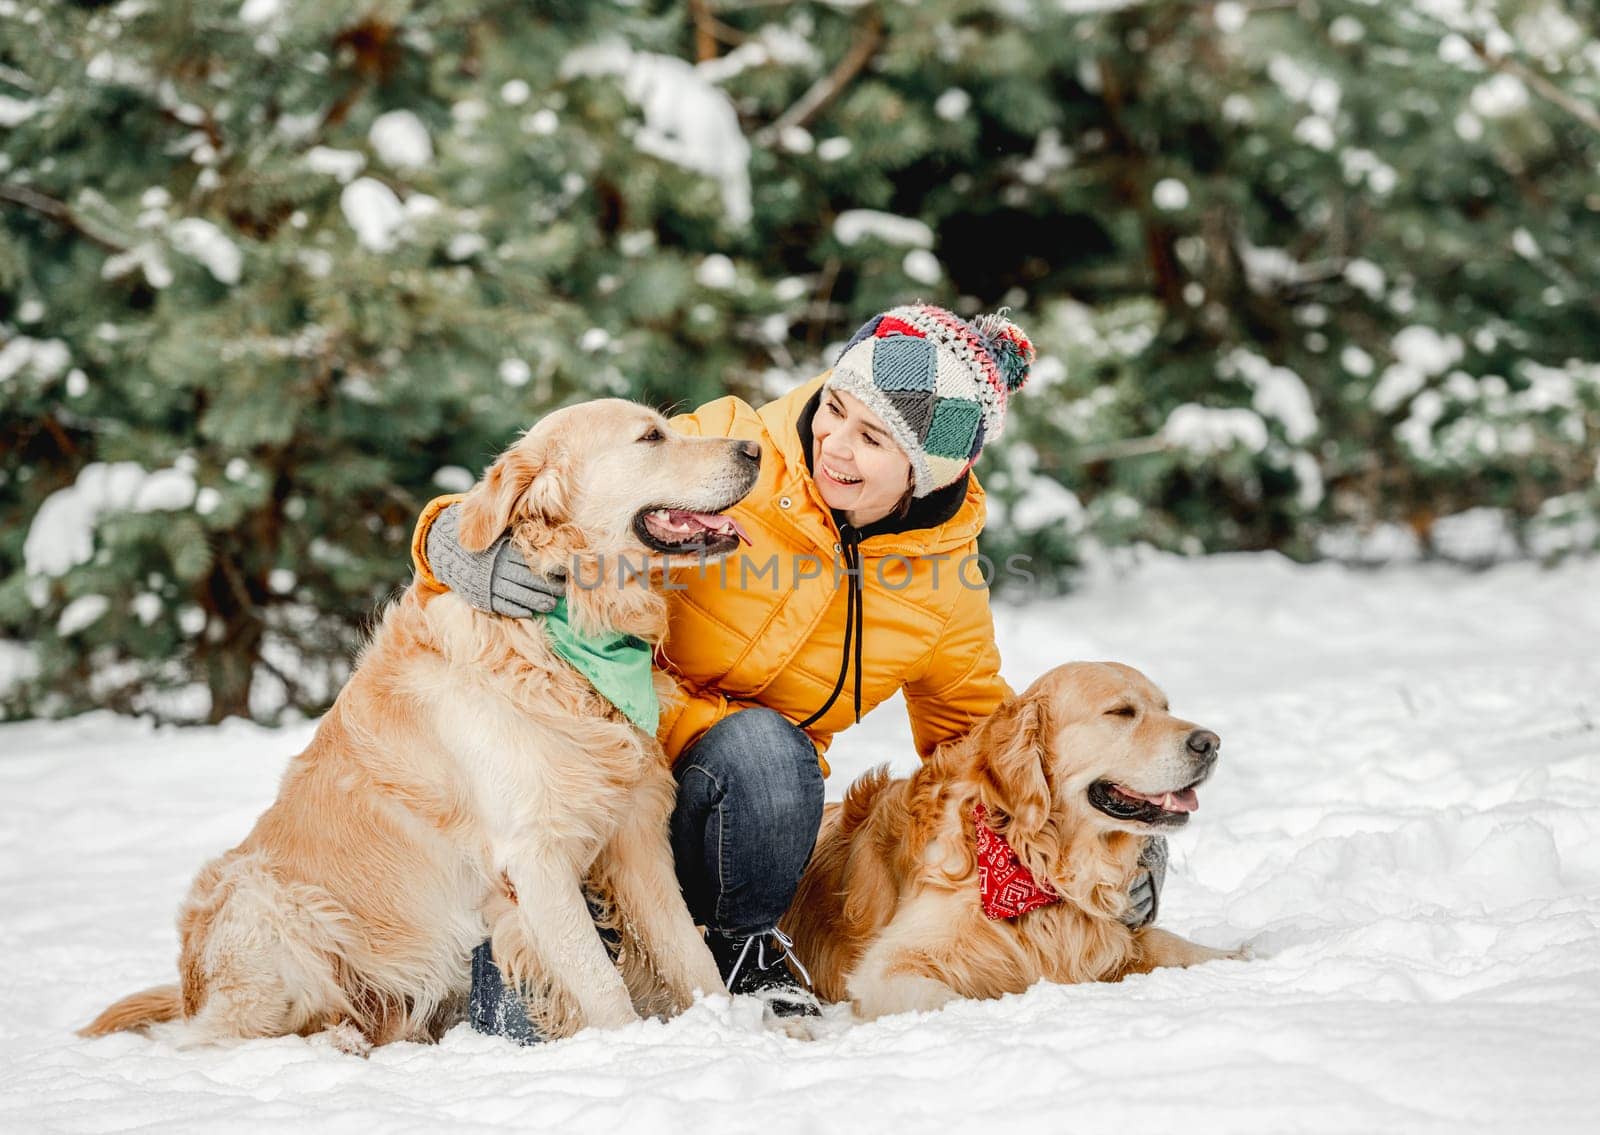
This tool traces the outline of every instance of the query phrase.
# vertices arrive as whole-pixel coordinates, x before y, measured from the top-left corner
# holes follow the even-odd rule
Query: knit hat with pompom
[[[1025,384],[1036,353],[1023,331],[999,313],[965,321],[949,311],[929,304],[893,308],[870,319],[845,346],[826,385],[854,395],[884,422],[909,457],[913,468],[913,495],[919,498],[955,482],[972,466],[986,442],[1002,435],[1008,398]]]

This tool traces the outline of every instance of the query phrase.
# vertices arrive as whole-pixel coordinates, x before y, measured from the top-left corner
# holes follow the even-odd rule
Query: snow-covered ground
[[[1102,576],[1072,599],[997,612],[1008,675],[1019,685],[1060,660],[1109,657],[1138,665],[1167,688],[1175,709],[1221,732],[1225,756],[1189,829],[1175,838],[1163,923],[1210,945],[1254,941],[1259,959],[1137,977],[1117,986],[1037,987],[1025,995],[855,1026],[837,1009],[824,1038],[807,1044],[763,1031],[754,1004],[713,999],[680,1018],[523,1050],[457,1027],[439,1046],[392,1045],[363,1061],[297,1038],[185,1053],[133,1035],[85,1042],[71,1033],[114,997],[174,976],[176,904],[201,861],[242,837],[310,728],[163,731],[109,717],[0,727],[0,1130],[693,1131],[928,1130],[1593,1131],[1600,1091],[1600,561],[1547,571],[1514,563],[1478,575],[1412,565],[1371,573],[1252,556],[1149,560],[1127,577]],[[832,792],[882,758],[905,766],[911,746],[901,710],[888,706],[836,744]]]

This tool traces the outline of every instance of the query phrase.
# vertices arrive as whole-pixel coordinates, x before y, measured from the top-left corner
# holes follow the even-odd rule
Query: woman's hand
[[[547,576],[534,573],[504,533],[487,550],[477,554],[461,547],[458,534],[461,506],[458,502],[444,509],[433,522],[427,533],[426,552],[428,564],[435,578],[474,607],[487,612],[510,617],[526,618],[549,613],[566,593],[567,578],[564,572]]]
[[[1147,839],[1138,861],[1142,869],[1129,891],[1130,905],[1122,920],[1130,929],[1138,929],[1153,922],[1158,912],[1160,892],[1165,878],[1168,854],[1166,837],[1156,836]]]

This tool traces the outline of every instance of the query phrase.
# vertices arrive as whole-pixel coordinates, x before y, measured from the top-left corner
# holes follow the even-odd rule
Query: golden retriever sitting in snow
[[[863,776],[825,816],[814,855],[783,925],[821,997],[852,1002],[861,1018],[936,1008],[954,998],[989,998],[1024,990],[1042,978],[1063,983],[1120,979],[1127,974],[1230,957],[1155,928],[1131,930],[1121,923],[1144,837],[1182,826],[1197,806],[1196,788],[1217,764],[1218,736],[1170,715],[1165,696],[1138,671],[1117,664],[1073,663],[1052,670],[960,740],[945,744],[909,779],[890,780],[882,767]]]
[[[675,785],[656,739],[635,726],[553,650],[542,621],[495,617],[416,581],[388,610],[350,681],[282,780],[279,795],[242,843],[202,869],[180,911],[180,983],[136,994],[108,1008],[84,1032],[89,1036],[176,1020],[179,1044],[332,1030],[344,1048],[434,1037],[458,1017],[469,987],[469,954],[487,934],[507,978],[531,990],[530,1016],[548,1036],[625,1024],[643,1013],[682,1009],[696,991],[723,992],[721,978],[680,897],[667,832]],[[460,542],[481,551],[506,529],[535,569],[572,565],[582,578],[604,570],[608,583],[569,590],[569,621],[584,633],[623,632],[656,644],[666,626],[664,597],[649,588],[671,557],[719,556],[738,546],[743,533],[722,512],[749,492],[760,466],[756,442],[679,436],[655,411],[621,400],[602,400],[565,408],[544,418],[500,457],[463,503]],[[597,890],[623,943],[620,973],[598,935],[582,889]],[[619,557],[638,567],[649,556],[657,569],[617,585]]]

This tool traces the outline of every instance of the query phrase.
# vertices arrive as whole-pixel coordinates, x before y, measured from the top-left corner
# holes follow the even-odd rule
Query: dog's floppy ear
[[[1052,795],[1045,769],[1047,757],[1045,748],[1048,732],[1044,707],[1037,698],[1021,697],[1008,702],[986,721],[984,735],[979,741],[984,758],[985,776],[996,804],[1012,818],[1011,830],[1019,837],[1027,837],[1041,830],[1050,815]]]
[[[459,542],[467,551],[478,552],[486,550],[518,519],[527,519],[552,529],[567,519],[569,510],[569,485],[556,448],[550,442],[531,447],[519,442],[500,457],[463,501],[458,533]]]

